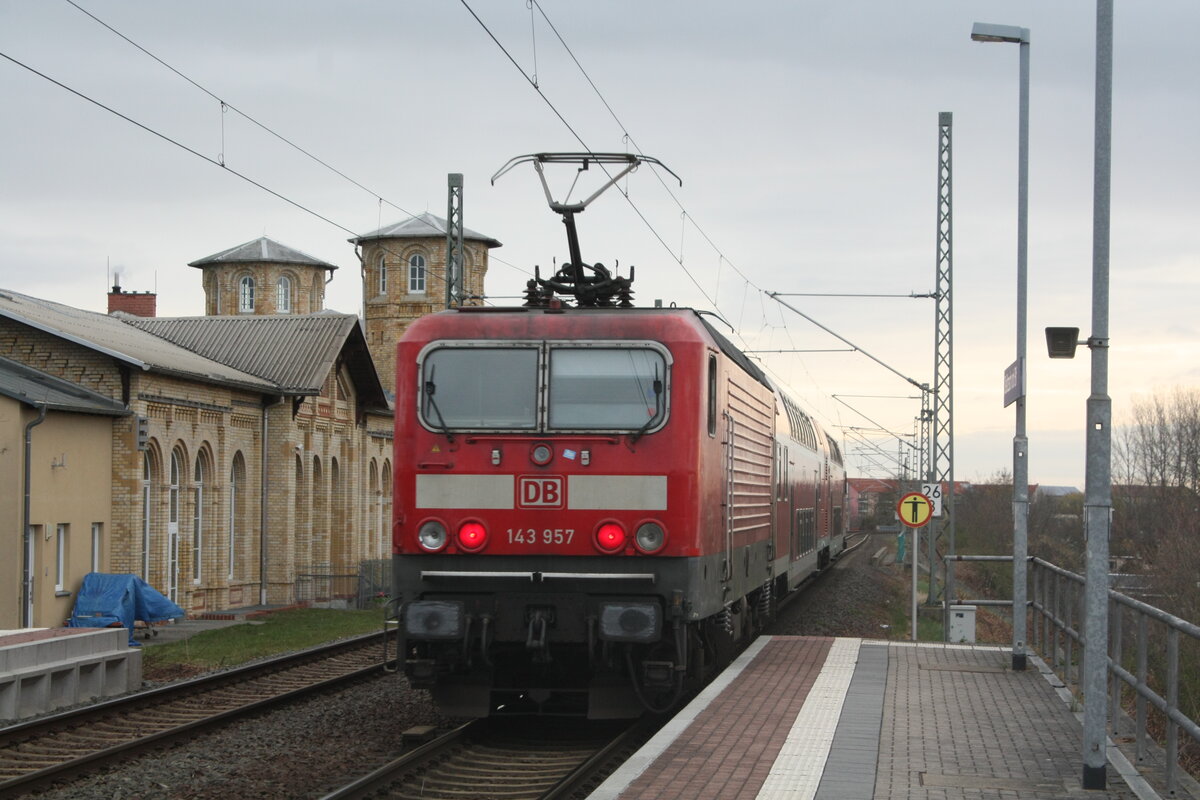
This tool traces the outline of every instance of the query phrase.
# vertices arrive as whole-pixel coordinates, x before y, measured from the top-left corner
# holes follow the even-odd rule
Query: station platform
[[[141,650],[129,647],[129,632],[124,628],[51,628],[0,631],[0,723],[22,719],[80,703],[126,693],[141,687]]]
[[[973,800],[1077,797],[1150,800],[1165,795],[1165,788],[1154,786],[1153,767],[1141,776],[1110,739],[1106,790],[1082,790],[1081,718],[1058,679],[1034,656],[1027,671],[1012,672],[1009,648],[965,645],[917,644],[829,637],[761,637],[652,739],[589,796],[590,800],[648,800],[686,797],[698,800],[854,800],[904,798],[936,800]],[[1183,788],[1174,797],[1189,796]]]

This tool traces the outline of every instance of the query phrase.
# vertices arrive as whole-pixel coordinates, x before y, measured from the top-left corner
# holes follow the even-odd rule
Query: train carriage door
[[[798,528],[795,514],[796,500],[796,487],[790,477],[790,450],[787,444],[781,446],[783,466],[783,492],[784,512],[788,521],[789,545],[789,562],[794,561],[799,557],[797,544]]]
[[[830,525],[830,509],[832,505],[832,498],[831,475],[828,451],[826,450],[823,460],[824,468],[822,483],[822,492],[826,500],[824,516],[821,525],[824,537],[828,538],[832,533]]]
[[[824,482],[822,478],[820,467],[814,470],[814,507],[812,524],[814,536],[814,543],[821,538],[821,518],[823,506]]]

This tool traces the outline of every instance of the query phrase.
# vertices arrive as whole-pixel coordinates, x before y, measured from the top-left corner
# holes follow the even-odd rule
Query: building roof
[[[369,408],[388,408],[388,402],[372,360],[357,315],[320,312],[315,314],[263,316],[214,316],[179,318],[125,318],[126,323],[210,359],[229,365],[275,384],[282,393],[292,395],[318,395],[327,377],[339,360],[347,366],[357,386],[361,402]]]
[[[360,244],[368,240],[398,238],[419,238],[446,237],[447,221],[427,212],[347,240],[353,243]],[[480,241],[490,248],[503,246],[498,240],[463,227],[463,236],[465,240]]]
[[[128,323],[131,318],[123,315],[114,316],[83,310],[6,290],[0,290],[0,318],[7,318],[103,354],[139,369],[264,393],[278,394],[278,387],[271,381],[197,353]]]
[[[0,356],[0,394],[34,407],[44,407],[50,410],[116,416],[122,416],[130,413],[120,402],[71,382],[53,376],[16,361]]]
[[[265,262],[298,264],[317,267],[330,270],[337,269],[337,266],[321,260],[277,242],[265,236],[225,250],[189,263],[189,266],[200,268],[217,264],[244,263],[261,263]]]
[[[1061,486],[1039,485],[1034,492],[1043,495],[1057,497],[1063,497],[1075,494],[1081,494],[1080,490],[1073,486]]]
[[[851,489],[861,494],[872,493],[886,493],[898,490],[898,483],[894,480],[870,478],[848,478],[847,481]]]

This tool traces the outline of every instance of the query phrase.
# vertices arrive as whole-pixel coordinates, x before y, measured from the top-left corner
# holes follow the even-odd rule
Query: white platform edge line
[[[757,797],[761,800],[813,800],[820,784],[848,690],[856,668],[861,640],[856,638],[837,638],[833,643],[825,661]]]
[[[1132,791],[1142,800],[1162,800],[1161,796],[1141,775],[1110,737],[1106,737],[1106,756],[1108,761],[1129,786]],[[1061,680],[1040,657],[1034,654],[1028,654],[1028,658],[1037,668],[1042,676],[1051,686],[1069,710],[1076,704],[1072,692],[1063,685]],[[1079,722],[1082,731],[1084,719],[1083,711],[1071,712]]]
[[[590,800],[614,800],[656,760],[718,695],[733,682],[771,640],[772,636],[760,636],[688,705],[650,739],[637,753],[614,772],[588,796]]]

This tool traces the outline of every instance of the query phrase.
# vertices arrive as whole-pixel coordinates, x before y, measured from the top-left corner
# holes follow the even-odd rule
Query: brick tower
[[[263,237],[192,262],[188,265],[202,270],[206,315],[265,315],[314,313],[323,309],[326,283],[337,267],[267,238]]]
[[[349,240],[357,245],[363,268],[364,317],[368,347],[385,390],[395,395],[395,347],[407,325],[419,317],[445,308],[446,240],[446,221],[429,213],[425,213]],[[502,246],[498,240],[464,228],[463,291],[467,304],[481,304],[490,248]]]

